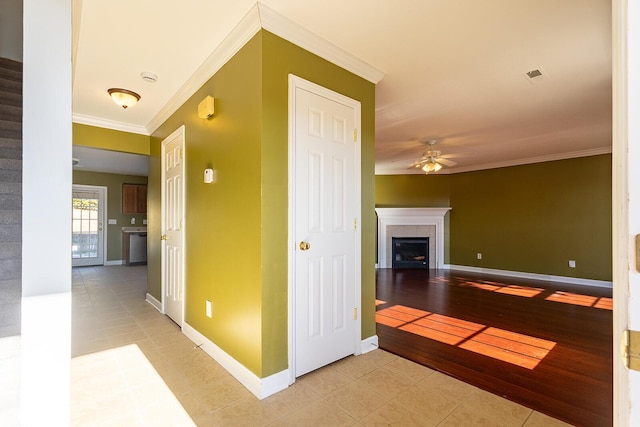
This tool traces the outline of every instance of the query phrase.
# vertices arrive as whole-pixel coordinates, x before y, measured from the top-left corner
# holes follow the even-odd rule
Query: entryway
[[[107,187],[80,185],[73,185],[72,212],[72,267],[84,266],[105,265],[105,220]]]

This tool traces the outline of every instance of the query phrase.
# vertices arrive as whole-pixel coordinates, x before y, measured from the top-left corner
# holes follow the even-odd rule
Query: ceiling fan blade
[[[438,162],[446,166],[447,166],[451,167],[456,165],[458,163],[444,158],[438,158],[437,161]]]

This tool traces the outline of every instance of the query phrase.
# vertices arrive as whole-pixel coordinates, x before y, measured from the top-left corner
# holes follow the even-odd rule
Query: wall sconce
[[[112,98],[115,103],[126,109],[133,106],[141,99],[140,95],[134,92],[125,89],[117,88],[109,88],[108,92]]]
[[[215,170],[211,168],[208,168],[204,170],[204,183],[207,184],[215,183],[217,179],[217,174]]]
[[[214,98],[211,96],[207,96],[202,100],[198,106],[198,117],[202,119],[210,119],[214,114]]]

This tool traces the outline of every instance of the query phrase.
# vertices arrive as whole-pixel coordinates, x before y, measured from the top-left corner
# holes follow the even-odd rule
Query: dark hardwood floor
[[[613,424],[612,312],[611,289],[483,275],[447,270],[403,270],[379,269],[376,274],[377,328],[380,348],[442,372],[473,385],[574,425],[583,426],[609,426]]]

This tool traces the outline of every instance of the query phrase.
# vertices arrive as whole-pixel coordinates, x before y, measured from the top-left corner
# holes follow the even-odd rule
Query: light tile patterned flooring
[[[259,401],[217,363],[182,334],[177,326],[146,302],[146,266],[77,267],[73,272],[72,360],[71,367],[71,419],[74,426],[334,426],[560,426],[566,424],[379,349],[360,356],[352,356],[299,378],[290,388]]]

